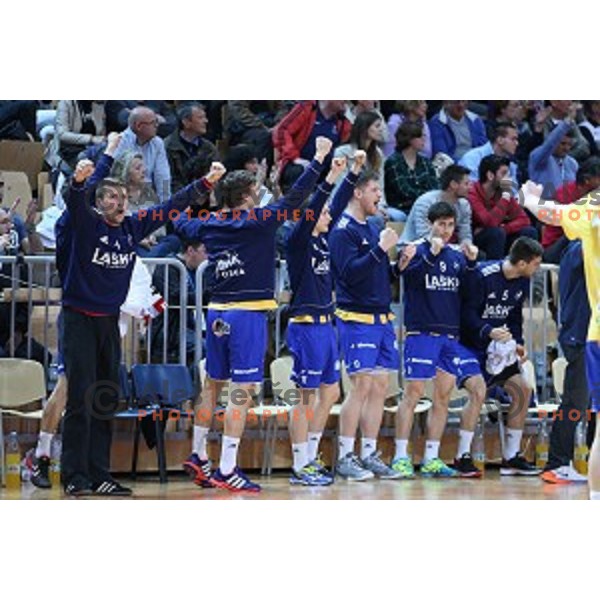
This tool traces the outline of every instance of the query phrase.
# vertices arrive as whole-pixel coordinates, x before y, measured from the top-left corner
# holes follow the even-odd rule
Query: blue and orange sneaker
[[[183,468],[190,477],[195,485],[205,488],[212,488],[213,486],[210,482],[210,478],[212,474],[212,465],[210,461],[200,459],[197,453],[192,453],[183,464]]]
[[[212,475],[209,482],[215,487],[228,490],[232,492],[244,492],[257,493],[261,491],[261,486],[252,482],[237,466],[232,473],[224,476],[218,468]]]

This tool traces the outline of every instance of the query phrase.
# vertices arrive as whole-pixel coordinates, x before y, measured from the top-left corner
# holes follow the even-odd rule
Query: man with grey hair
[[[164,142],[171,173],[171,179],[173,191],[177,191],[195,179],[195,175],[204,168],[208,169],[212,162],[219,160],[217,148],[210,141],[205,138],[208,122],[205,107],[197,102],[188,102],[177,108],[178,128],[167,137]]]
[[[142,154],[146,173],[146,181],[152,184],[161,201],[166,201],[171,193],[171,174],[163,140],[156,135],[159,123],[156,113],[152,110],[142,105],[131,109],[128,120],[128,128],[123,132],[120,144],[116,152],[115,159],[117,159],[127,150]]]

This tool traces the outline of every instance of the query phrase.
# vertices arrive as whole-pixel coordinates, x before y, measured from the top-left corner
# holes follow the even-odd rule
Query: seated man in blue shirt
[[[504,259],[480,263],[467,279],[461,314],[461,341],[470,352],[460,360],[458,385],[469,388],[473,379],[484,377],[488,388],[502,386],[511,398],[511,404],[507,417],[506,438],[504,442],[501,475],[538,475],[541,471],[526,461],[520,452],[523,430],[532,390],[521,370],[521,365],[527,357],[523,343],[523,305],[528,296],[531,278],[540,266],[542,260],[543,248],[538,242],[527,237],[520,237],[511,246],[509,256]],[[472,396],[462,415],[459,447],[468,450],[484,398]],[[503,349],[510,350],[511,345],[514,349],[514,356],[512,350],[502,359]],[[494,362],[500,358],[498,369],[494,367]]]

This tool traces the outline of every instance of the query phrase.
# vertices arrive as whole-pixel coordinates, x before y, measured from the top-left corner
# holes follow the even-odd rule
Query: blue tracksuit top
[[[461,341],[469,347],[481,351],[486,351],[490,341],[489,334],[492,329],[506,325],[517,343],[523,344],[523,317],[522,313],[523,305],[529,294],[530,280],[526,278],[507,279],[502,270],[503,259],[493,261],[487,261],[478,264],[476,269],[467,278],[465,289],[465,299],[461,316]]]
[[[397,267],[390,268],[388,256],[379,246],[379,228],[370,220],[361,223],[348,213],[344,212],[330,234],[329,239],[332,267],[335,284],[337,306],[344,310],[370,314],[383,314],[389,312],[391,299],[391,275],[398,277]]]
[[[475,269],[476,261],[468,261],[462,252],[452,245],[445,245],[436,257],[432,254],[430,240],[422,239],[416,242],[417,248],[416,253],[402,273],[404,285],[405,324],[407,332],[434,333],[458,336],[460,331],[461,291],[468,271]]]
[[[321,212],[334,186],[324,182],[318,186],[302,218],[293,228],[287,237],[286,256],[292,293],[292,298],[289,312],[290,316],[309,315],[316,317],[333,314],[334,305],[332,296],[333,282],[330,265],[330,256],[327,232],[314,237],[312,233]],[[345,209],[353,193],[358,176],[348,172],[330,203],[331,230]]]
[[[182,189],[165,203],[159,204],[126,217],[120,226],[109,225],[91,205],[89,196],[91,192],[90,187],[72,182],[65,199],[68,214],[62,224],[63,228],[59,245],[61,252],[60,262],[64,306],[101,315],[118,315],[128,292],[136,247],[139,242],[166,223],[170,211],[184,211],[191,202],[205,194],[209,186],[201,179]]]
[[[206,219],[190,219],[186,212],[175,221],[175,231],[181,236],[202,241],[208,253],[209,266],[214,272],[211,303],[225,304],[235,302],[273,300],[275,291],[275,237],[277,229],[290,217],[289,211],[299,208],[314,188],[322,169],[322,164],[314,159],[287,194],[276,202],[265,207],[248,210],[230,210],[212,214]]]

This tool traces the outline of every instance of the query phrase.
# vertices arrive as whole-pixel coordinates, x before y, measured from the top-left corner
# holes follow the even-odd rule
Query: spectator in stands
[[[374,110],[380,112],[380,102],[375,100],[354,100],[347,103],[344,115],[352,125],[359,114],[365,111],[372,111]]]
[[[488,142],[483,121],[473,113],[467,110],[468,101],[444,101],[443,108],[429,120],[432,140],[432,151],[434,155],[440,152],[447,154],[455,161],[459,161],[468,150],[482,145]]]
[[[364,150],[367,156],[366,163],[366,168],[377,173],[381,190],[383,191],[384,179],[384,159],[380,146],[385,138],[385,124],[382,116],[377,110],[367,110],[359,112],[352,126],[348,143],[337,147],[334,153],[334,157],[346,157],[347,172],[351,169],[356,151]],[[344,177],[340,177],[338,187]],[[380,203],[385,204],[384,197]]]
[[[218,152],[214,144],[205,138],[208,122],[205,107],[197,102],[181,105],[177,110],[178,129],[169,135],[164,141],[171,174],[171,185],[174,193],[194,180],[189,175],[190,168],[186,166],[191,159],[201,156],[200,162],[208,165],[212,162],[219,160]]]
[[[267,160],[264,158],[259,161],[258,153],[255,147],[249,144],[241,144],[232,147],[228,150],[227,157],[224,163],[227,172],[231,172],[239,170],[244,170],[252,173],[255,177],[257,193],[257,205],[263,206],[268,203],[273,199],[273,195],[269,189],[265,185],[267,177]]]
[[[151,184],[146,182],[146,172],[143,155],[138,152],[126,151],[115,161],[111,170],[111,177],[124,182],[127,190],[129,204],[133,212],[148,208],[159,203],[158,197]],[[137,254],[144,258],[154,258],[165,257],[180,251],[180,239],[174,234],[166,235],[166,227],[162,227],[146,238],[140,241],[136,249]]]
[[[387,123],[388,133],[387,140],[383,148],[383,153],[386,158],[390,156],[395,150],[396,146],[396,132],[401,123],[408,122],[420,124],[423,126],[424,144],[423,148],[419,153],[430,160],[432,156],[431,134],[427,120],[427,102],[420,100],[408,100],[406,101],[397,101],[396,106],[397,110],[389,118]]]
[[[518,183],[517,166],[513,161],[519,142],[518,132],[515,124],[510,122],[499,122],[496,127],[491,138],[492,141],[488,141],[483,145],[468,151],[464,155],[460,160],[458,164],[470,169],[470,181],[477,181],[479,177],[479,166],[483,158],[492,154],[506,157],[511,161],[509,168],[511,178],[516,187]]]
[[[57,106],[55,127],[54,150],[68,167],[69,172],[74,168],[80,153],[90,146],[103,144],[106,140],[106,118],[104,101],[64,100],[60,100]]]
[[[589,145],[592,156],[600,154],[600,101],[596,100],[589,101],[582,101],[585,118],[579,125],[579,129]]]
[[[551,109],[548,119],[546,120],[544,133],[546,138],[550,134],[557,125],[565,120],[572,120],[575,124],[577,120],[577,114],[581,107],[580,103],[570,100],[560,100],[556,101],[548,101],[547,103]],[[579,162],[584,160],[590,156],[590,148],[588,143],[578,127],[574,127],[573,132],[573,144],[569,151],[570,156]]]
[[[556,200],[561,204],[570,204],[583,197],[593,190],[600,187],[600,157],[590,157],[581,166],[577,172],[575,181],[567,183],[558,189],[556,193]],[[559,264],[561,257],[569,242],[565,235],[561,226],[545,224],[543,228],[542,233],[542,244],[545,250],[544,255],[544,263]]]
[[[107,128],[108,131],[122,132],[128,127],[131,111],[137,107],[144,106],[152,110],[155,114],[158,121],[158,127],[157,134],[162,138],[166,137],[172,133],[177,128],[177,120],[175,112],[175,107],[173,102],[158,100],[110,100],[106,102]]]
[[[115,157],[117,160],[125,151],[130,150],[142,154],[145,167],[145,180],[153,185],[153,187],[161,201],[166,201],[170,195],[171,185],[170,169],[163,141],[157,135],[157,130],[159,123],[158,117],[151,109],[144,107],[134,107],[129,114],[129,126],[124,132]]]
[[[416,199],[423,194],[438,188],[438,179],[430,160],[421,155],[425,142],[424,129],[422,124],[415,122],[403,122],[396,131],[396,151],[385,161],[384,172],[385,191],[388,208],[388,213],[393,221],[405,221]]]
[[[163,296],[168,307],[173,307],[172,311],[168,309],[159,315],[152,321],[151,338],[151,353],[153,362],[179,362],[180,354],[179,336],[181,296],[180,269],[172,265],[155,270],[152,280],[153,287]],[[194,352],[196,336],[194,310],[196,303],[196,270],[203,261],[207,259],[206,249],[201,242],[183,239],[182,244],[182,252],[176,258],[182,262],[186,269],[186,297],[188,310],[186,336],[185,340],[186,348],[185,352],[187,365],[191,365],[194,360]],[[203,305],[207,305],[210,293],[206,273],[203,279],[204,295],[203,293]],[[166,357],[163,355],[165,322],[167,322],[167,334]]]
[[[519,181],[525,181],[529,178],[528,171],[528,164],[529,156],[533,150],[542,144],[544,140],[544,125],[551,111],[551,107],[541,108],[532,113],[531,122],[527,118],[527,104],[523,101],[511,101],[499,100],[490,102],[490,111],[493,116],[487,123],[488,138],[493,139],[495,130],[500,123],[514,123],[518,132],[518,144],[514,159],[517,165],[517,176]]]
[[[524,236],[537,240],[538,235],[536,229],[531,226],[530,219],[511,192],[512,182],[509,176],[509,159],[491,154],[482,160],[479,169],[479,181],[471,187],[468,198],[471,205],[474,242],[485,255],[488,260],[494,260],[504,258],[513,241],[519,237]]]
[[[228,101],[225,127],[230,137],[230,145],[236,145],[241,143],[253,145],[256,149],[259,160],[267,158],[268,164],[273,164],[273,153],[272,132],[273,128],[287,112],[287,107],[284,102],[275,100],[259,101],[241,100],[243,101]]]
[[[471,245],[473,236],[471,227],[472,213],[470,204],[467,198],[469,190],[469,170],[458,165],[451,165],[442,172],[440,179],[441,189],[432,190],[419,197],[413,205],[400,238],[400,243],[409,243],[428,236],[431,230],[431,223],[428,217],[430,207],[441,201],[445,201],[453,207],[456,213],[456,224],[453,235],[450,240],[451,244],[457,242],[463,246]]]
[[[542,145],[533,150],[529,158],[529,177],[534,181],[544,186],[544,198],[555,198],[556,191],[565,184],[575,180],[578,164],[576,160],[568,154],[574,143],[574,131],[576,127],[574,118],[569,116],[555,126],[554,130],[546,137]]]
[[[32,141],[36,138],[36,116],[37,102],[28,100],[18,101],[13,100],[3,101],[0,101],[0,139],[4,139]]]
[[[304,101],[297,104],[291,110],[275,127],[272,132],[273,146],[278,154],[279,166],[279,171],[282,181],[295,181],[314,155],[316,138],[320,136],[326,137],[331,140],[334,148],[349,140],[351,124],[343,115],[346,106],[345,101],[333,100],[320,100],[318,101]],[[331,154],[327,159],[322,172],[327,173],[331,159]]]
[[[44,357],[47,352],[47,363],[51,362],[52,356],[39,342],[31,338],[31,354],[28,353],[29,310],[27,302],[19,302],[15,303],[14,325],[12,330],[11,325],[12,302],[5,301],[0,303],[0,357],[13,356],[19,358],[30,358],[44,364]],[[34,254],[43,252],[43,246],[39,237],[35,231],[35,223],[37,212],[37,202],[34,198],[28,205],[24,222],[17,219],[14,213],[18,201],[9,209],[0,207],[0,256],[19,256],[23,254]],[[13,287],[12,274],[12,266],[7,263],[0,263],[0,293]],[[27,270],[24,264],[17,264],[15,275],[19,281],[27,281]]]

